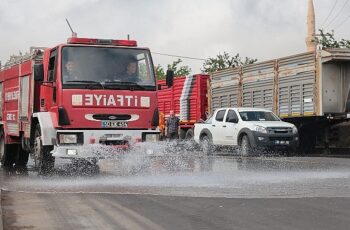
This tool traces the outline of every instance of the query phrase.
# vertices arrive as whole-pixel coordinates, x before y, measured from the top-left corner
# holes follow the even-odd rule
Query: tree
[[[216,71],[239,66],[250,64],[257,62],[257,59],[253,59],[248,57],[245,57],[243,61],[238,52],[237,54],[231,56],[229,53],[225,52],[223,54],[219,53],[215,58],[210,57],[203,62],[203,67],[202,71],[206,73],[211,73]]]
[[[185,76],[190,74],[191,73],[191,69],[187,66],[179,66],[179,65],[182,61],[183,60],[179,59],[175,61],[174,60],[172,64],[168,64],[167,68],[174,71],[174,76]]]
[[[159,65],[155,66],[155,70],[156,76],[158,80],[163,79],[165,79],[165,72],[162,66],[158,64]]]
[[[325,33],[322,29],[319,29],[320,34],[315,37],[315,41],[323,48],[350,48],[350,40],[340,39],[342,40],[338,41],[334,38],[334,31]]]
[[[186,66],[182,66],[178,65],[183,61],[180,59],[179,59],[172,62],[172,63],[167,65],[167,68],[173,70],[175,76],[185,76],[190,74],[192,69],[185,65]],[[163,79],[165,79],[166,76],[164,68],[160,65],[158,64],[155,68],[156,76],[158,80]]]

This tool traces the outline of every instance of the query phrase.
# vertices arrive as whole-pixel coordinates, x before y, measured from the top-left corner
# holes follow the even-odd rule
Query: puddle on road
[[[274,194],[278,195],[288,193],[309,193],[315,190],[329,192],[330,187],[336,189],[340,186],[340,190],[350,190],[350,159],[314,158],[275,156],[266,156],[242,157],[235,153],[223,155],[217,155],[207,156],[198,151],[194,150],[190,144],[186,143],[180,145],[168,144],[144,145],[129,152],[117,152],[113,149],[105,146],[97,153],[106,157],[99,162],[100,174],[96,175],[85,175],[84,170],[80,171],[68,164],[57,164],[54,174],[47,176],[40,176],[32,169],[33,165],[29,165],[27,173],[14,173],[7,175],[3,170],[4,176],[3,189],[12,191],[45,192],[125,192],[140,193],[147,192],[171,194],[191,194],[191,190],[198,194],[221,194],[228,195],[239,192],[240,194],[251,193]]]

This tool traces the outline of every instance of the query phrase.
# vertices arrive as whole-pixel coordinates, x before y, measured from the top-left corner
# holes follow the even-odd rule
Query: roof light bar
[[[137,46],[137,42],[134,40],[121,40],[103,39],[84,38],[82,38],[72,37],[67,39],[67,43],[70,44],[80,44],[99,45],[107,45],[124,46],[135,47]]]

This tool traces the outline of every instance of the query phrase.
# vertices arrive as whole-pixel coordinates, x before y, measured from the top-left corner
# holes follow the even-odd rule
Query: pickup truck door
[[[237,124],[239,121],[238,117],[235,111],[231,109],[229,109],[225,118],[225,120],[223,124],[222,134],[224,135],[223,139],[224,143],[224,145],[237,145],[237,134],[238,136]]]
[[[223,135],[224,129],[223,131],[224,125],[224,119],[226,111],[226,109],[221,109],[223,110],[218,110],[213,121],[212,122],[211,126],[212,140],[214,145],[222,145],[225,143],[224,140],[224,133]]]

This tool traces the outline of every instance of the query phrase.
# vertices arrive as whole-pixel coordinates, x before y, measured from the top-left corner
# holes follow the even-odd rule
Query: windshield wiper
[[[103,86],[108,87],[108,85],[113,86],[111,85],[116,86],[118,86],[123,87],[128,86],[129,89],[133,89],[131,88],[137,89],[135,88],[140,89],[146,89],[145,87],[134,82],[118,81],[107,81],[102,83],[105,85]]]
[[[85,86],[97,86],[95,85],[101,86],[102,89],[104,89],[104,85],[100,82],[95,81],[83,80],[68,80],[70,81],[66,81],[66,83],[83,83],[87,85]]]

